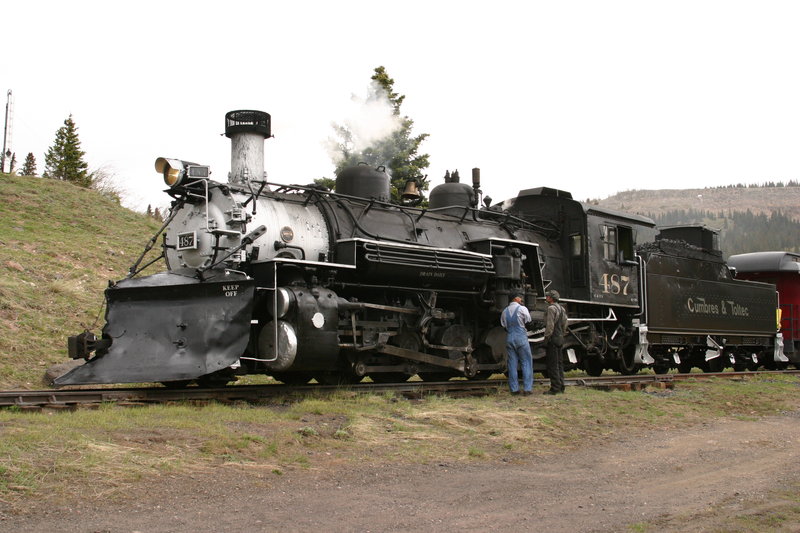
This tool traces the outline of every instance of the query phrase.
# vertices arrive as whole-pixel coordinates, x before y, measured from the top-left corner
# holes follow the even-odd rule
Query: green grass
[[[159,226],[153,219],[126,209],[96,192],[78,187],[66,182],[37,178],[0,175],[0,319],[0,388],[41,388],[44,371],[53,364],[67,361],[66,337],[80,332],[83,328],[102,324],[103,291],[108,281],[122,278]]]
[[[480,398],[463,399],[432,396],[414,401],[388,394],[377,395],[340,392],[330,396],[310,396],[290,404],[264,405],[191,404],[121,407],[106,403],[97,409],[34,413],[9,409],[0,411],[0,499],[7,500],[51,494],[66,494],[77,484],[113,493],[132,483],[143,482],[165,472],[186,473],[227,463],[251,465],[279,475],[291,470],[386,461],[412,464],[436,461],[524,461],[537,453],[587,445],[612,436],[683,427],[720,417],[760,417],[798,408],[797,392],[800,379],[796,376],[772,376],[768,379],[753,378],[742,381],[702,380],[678,383],[676,390],[663,395],[644,392],[607,392],[574,386],[564,397],[537,396],[522,399],[501,393]]]

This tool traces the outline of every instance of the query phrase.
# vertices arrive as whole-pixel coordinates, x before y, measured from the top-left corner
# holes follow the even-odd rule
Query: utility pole
[[[5,110],[4,136],[3,143],[2,158],[0,158],[1,163],[0,172],[5,172],[5,163],[7,159],[9,162],[9,172],[11,162],[12,150],[11,146],[12,142],[12,128],[13,106],[12,91],[10,88],[7,93],[7,102]]]

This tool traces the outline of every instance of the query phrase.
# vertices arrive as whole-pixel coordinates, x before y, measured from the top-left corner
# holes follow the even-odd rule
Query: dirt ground
[[[113,500],[39,503],[22,511],[0,513],[0,532],[81,532],[322,531],[348,532],[451,531],[484,531],[488,530],[572,532],[647,531],[719,531],[723,520],[745,511],[768,510],[776,492],[800,480],[800,411],[760,420],[723,420],[679,431],[657,432],[634,437],[623,435],[566,453],[550,454],[545,450],[521,463],[515,456],[496,463],[411,465],[369,464],[343,469],[334,464],[319,469],[287,471],[282,475],[250,466],[227,466],[182,477],[163,476],[157,484],[140,485]],[[782,531],[800,531],[800,524],[782,524]],[[75,495],[91,492],[76,486]]]

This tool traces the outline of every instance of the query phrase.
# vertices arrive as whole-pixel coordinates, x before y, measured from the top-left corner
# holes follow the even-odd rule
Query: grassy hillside
[[[740,187],[693,189],[635,190],[620,192],[613,196],[597,201],[603,207],[647,215],[660,215],[670,211],[694,209],[716,212],[725,211],[750,211],[755,214],[770,213],[778,211],[800,222],[800,187],[794,186],[788,187]]]
[[[0,321],[0,388],[40,388],[44,371],[52,364],[66,361],[66,337],[94,324],[103,302],[103,291],[109,279],[121,279],[159,225],[153,218],[126,209],[94,191],[77,187],[69,183],[41,178],[17,177],[0,174]],[[103,323],[101,314],[98,325]]]

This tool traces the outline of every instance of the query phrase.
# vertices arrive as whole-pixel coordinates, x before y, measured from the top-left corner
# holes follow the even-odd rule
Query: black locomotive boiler
[[[228,382],[238,374],[264,373],[288,383],[322,382],[403,381],[416,374],[424,380],[483,377],[505,370],[505,335],[498,318],[512,291],[523,290],[535,321],[530,333],[537,369],[541,369],[544,294],[547,288],[558,288],[571,316],[565,353],[568,368],[582,368],[595,375],[607,368],[629,373],[655,363],[658,370],[693,362],[702,349],[703,362],[730,352],[778,358],[775,322],[775,286],[730,279],[720,257],[699,257],[666,247],[637,250],[637,243],[655,243],[656,228],[650,219],[579,203],[564,191],[548,188],[527,189],[495,206],[481,194],[479,170],[473,170],[472,185],[461,183],[456,172],[431,191],[427,207],[420,207],[411,181],[404,202],[391,203],[389,176],[382,167],[353,166],[337,176],[335,192],[313,185],[284,185],[268,182],[264,170],[264,141],[272,135],[268,113],[246,110],[227,113],[225,134],[231,139],[231,171],[226,182],[211,180],[209,167],[166,157],[155,160],[174,202],[163,227],[162,248],[166,271],[138,278],[139,260],[125,279],[111,283],[106,291],[106,323],[99,336],[87,331],[68,339],[70,356],[87,361],[54,381],[56,385],[129,382],[160,382],[172,384]],[[709,311],[719,297],[750,320],[727,323]],[[717,277],[686,282],[686,275],[703,276],[708,270]],[[732,336],[744,323],[748,328],[744,336]],[[686,261],[697,267],[687,272]]]

